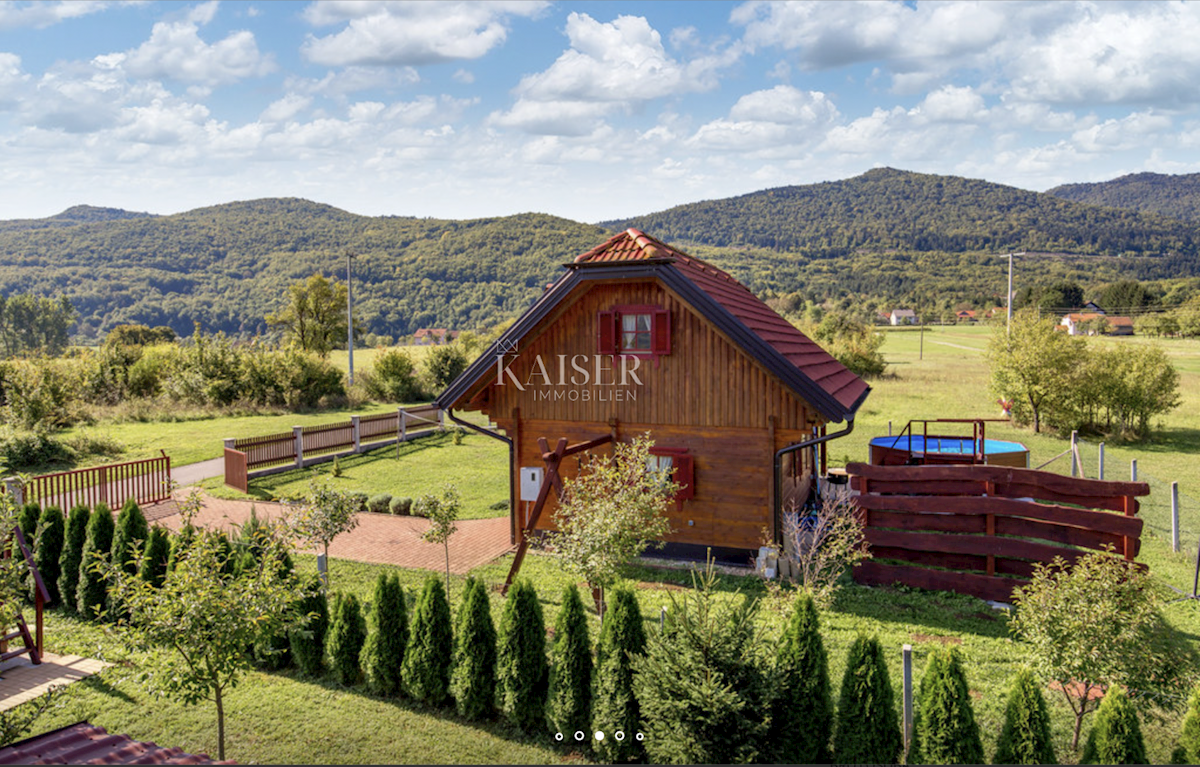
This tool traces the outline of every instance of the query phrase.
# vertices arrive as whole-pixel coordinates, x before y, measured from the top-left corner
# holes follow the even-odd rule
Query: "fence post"
[[[903,724],[904,746],[906,753],[909,748],[912,740],[913,717],[913,692],[912,669],[912,645],[904,644],[902,649],[903,653]]]
[[[354,453],[359,453],[361,450],[361,432],[360,415],[352,415],[351,418],[353,441],[353,449]]]
[[[1072,430],[1070,441],[1071,451],[1071,476],[1074,477],[1078,476],[1079,468],[1077,458],[1077,431]]]
[[[1105,443],[1100,441],[1098,448],[1098,480],[1105,480]]]
[[[303,426],[293,426],[294,449],[296,464],[297,468],[303,468]]]
[[[24,503],[24,487],[19,477],[12,476],[4,478],[4,483],[8,493],[13,499],[16,506],[22,506]]]
[[[437,410],[438,424],[438,429],[444,429],[444,411],[440,409]]]
[[[399,408],[400,430],[400,437],[402,442],[407,440],[407,412],[403,408]]]
[[[223,441],[225,449],[236,449],[236,438],[225,438]]]
[[[888,422],[888,436],[892,436],[892,422],[890,419]]]
[[[1173,552],[1180,552],[1180,546],[1179,502],[1178,482],[1171,482],[1171,513],[1172,531],[1171,536]]]
[[[1137,459],[1131,459],[1131,481],[1135,483],[1138,479],[1138,474]]]

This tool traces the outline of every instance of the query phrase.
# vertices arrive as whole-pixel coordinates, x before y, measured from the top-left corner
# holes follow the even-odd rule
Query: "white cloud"
[[[105,9],[110,3],[91,0],[61,0],[57,2],[8,2],[0,3],[0,30],[26,27],[45,28],[69,19],[82,17]]]
[[[590,134],[611,110],[610,104],[581,101],[565,101],[561,100],[545,102],[521,99],[509,111],[491,114],[487,123],[500,127],[513,128],[536,134],[571,136],[580,136]]]
[[[922,117],[934,122],[976,122],[985,118],[987,113],[983,98],[971,87],[946,86],[929,94],[914,111]]]
[[[1155,137],[1172,128],[1172,120],[1169,116],[1147,112],[1137,112],[1120,119],[1110,119],[1098,124],[1076,132],[1072,137],[1074,144],[1082,150],[1089,152],[1109,152],[1150,145],[1157,145],[1162,142]]]
[[[475,79],[474,74],[467,70],[459,68],[453,75],[452,79],[459,83],[468,85],[474,83]]]
[[[12,53],[0,52],[0,110],[11,108],[17,105],[30,80],[30,76],[22,70],[20,57]]]
[[[262,121],[270,123],[287,121],[309,107],[312,103],[312,97],[289,93],[284,97],[271,103],[262,113],[260,117]]]
[[[352,66],[329,72],[320,81],[292,76],[286,79],[285,85],[289,90],[339,98],[365,90],[408,87],[421,81],[417,70],[411,67],[383,67]]]
[[[154,23],[150,38],[139,47],[124,53],[102,57],[105,63],[120,66],[135,77],[166,79],[208,85],[220,85],[266,74],[276,69],[272,56],[260,53],[254,35],[246,30],[236,31],[210,45],[199,36],[199,27],[210,22],[216,11],[216,3],[211,2],[195,7],[185,20]]]
[[[802,91],[788,85],[780,85],[770,89],[752,92],[741,97],[730,110],[728,119],[714,120],[700,127],[689,143],[705,148],[744,151],[769,150],[776,153],[794,152],[797,146],[808,144],[822,136],[826,128],[838,120],[839,111],[823,92]]]

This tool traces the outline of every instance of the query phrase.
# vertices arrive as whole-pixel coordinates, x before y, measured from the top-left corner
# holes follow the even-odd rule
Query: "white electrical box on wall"
[[[536,500],[542,484],[544,476],[544,467],[521,467],[519,471],[520,481],[520,501],[532,501]]]

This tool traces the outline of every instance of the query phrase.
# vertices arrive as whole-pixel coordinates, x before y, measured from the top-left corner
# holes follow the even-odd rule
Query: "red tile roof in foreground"
[[[203,764],[237,764],[233,761],[215,762],[206,755],[191,755],[177,748],[164,748],[152,743],[139,742],[123,735],[111,735],[103,728],[83,721],[75,724],[33,737],[0,749],[0,764],[178,764],[182,765]]]
[[[643,261],[663,259],[671,261],[683,275],[728,311],[751,331],[781,354],[805,376],[830,395],[849,412],[854,411],[869,387],[865,382],[754,295],[751,291],[726,272],[670,246],[636,229],[631,228],[574,259],[576,264]]]

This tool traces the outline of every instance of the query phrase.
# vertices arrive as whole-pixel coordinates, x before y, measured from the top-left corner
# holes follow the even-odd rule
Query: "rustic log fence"
[[[305,427],[297,426],[290,432],[225,440],[224,459],[226,485],[248,493],[248,482],[252,478],[309,466],[366,450],[404,442],[416,437],[424,436],[444,427],[444,413],[434,405],[411,408],[398,408],[396,412],[365,416],[353,416],[347,421]]]
[[[875,466],[853,462],[847,466],[852,488],[860,493],[853,499],[864,516],[865,532],[873,556],[854,570],[855,581],[868,584],[898,583],[934,590],[948,590],[1002,602],[1010,602],[1012,589],[1027,584],[1036,563],[1048,563],[1057,556],[1071,562],[1091,550],[1111,549],[1131,562],[1139,551],[1143,520],[1137,517],[1139,505],[1136,497],[1150,494],[1146,483],[1088,480],[1028,469],[983,465],[947,466]]]
[[[18,503],[37,502],[42,508],[57,506],[65,510],[79,504],[91,507],[103,502],[115,510],[132,497],[140,506],[158,503],[170,499],[171,477],[171,460],[164,452],[160,457],[35,476],[22,485],[16,478],[5,479],[6,489]]]

